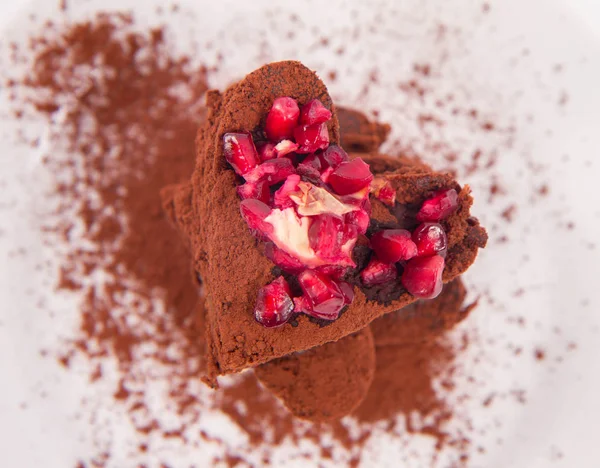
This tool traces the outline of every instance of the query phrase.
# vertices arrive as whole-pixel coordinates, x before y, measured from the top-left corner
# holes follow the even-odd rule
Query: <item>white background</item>
[[[464,359],[477,381],[471,402],[464,404],[477,430],[470,436],[487,451],[473,457],[472,467],[597,467],[600,463],[600,402],[599,285],[600,243],[600,131],[600,1],[508,0],[493,3],[487,19],[478,22],[473,1],[457,0],[388,2],[400,12],[397,20],[383,16],[381,27],[354,43],[345,43],[350,52],[343,58],[307,45],[317,42],[308,29],[293,41],[283,41],[264,25],[264,12],[273,1],[229,2],[180,2],[197,15],[174,25],[178,33],[173,38],[183,50],[190,33],[201,43],[211,40],[219,43],[225,58],[212,84],[220,88],[269,59],[297,58],[324,75],[333,68],[342,71],[329,87],[338,102],[366,109],[381,109],[381,118],[394,124],[394,137],[407,138],[419,146],[419,129],[413,125],[418,105],[405,102],[394,83],[416,61],[428,59],[438,53],[425,31],[438,20],[459,26],[464,33],[447,47],[451,53],[438,86],[463,91],[462,99],[504,121],[516,123],[517,131],[513,147],[502,146],[496,169],[507,193],[499,202],[485,202],[490,173],[468,175],[463,170],[470,156],[462,154],[458,164],[460,179],[471,184],[478,200],[473,210],[491,230],[491,242],[466,277],[473,295],[483,294],[481,305],[462,327],[479,331],[480,341]],[[58,349],[62,338],[70,337],[78,321],[73,299],[52,294],[54,279],[34,269],[40,258],[51,260],[53,253],[42,246],[32,215],[43,205],[38,188],[49,180],[38,161],[49,147],[34,151],[15,143],[14,132],[20,125],[4,117],[1,130],[0,293],[0,449],[3,467],[66,467],[91,454],[94,439],[110,438],[113,467],[134,466],[127,454],[133,435],[120,409],[112,407],[101,386],[89,388],[86,370],[65,372],[53,360],[40,357],[40,349]],[[296,13],[303,21],[333,33],[373,19],[371,12],[386,2],[329,2],[279,2],[279,11]],[[35,30],[24,18],[31,10],[50,17],[57,8],[49,2],[0,2],[1,38],[23,38]],[[141,24],[155,21],[150,1],[76,1],[68,16],[85,16],[96,10],[133,7]],[[176,466],[205,465],[217,448],[212,445],[196,449],[167,446],[160,455]],[[371,466],[396,466],[400,448],[383,435],[369,446]],[[457,122],[448,125],[443,136],[463,146],[499,144]],[[236,448],[245,444],[225,418],[215,414],[203,423],[215,434],[227,434]],[[526,404],[507,398],[483,410],[480,402],[493,391],[509,393],[515,389],[525,390]],[[379,67],[379,85],[366,99],[357,91],[371,67]],[[499,213],[512,202],[518,205],[515,221],[507,225]],[[535,188],[547,182],[551,190],[548,197],[529,203]],[[40,313],[35,304],[43,297],[56,313],[54,317]],[[42,122],[31,122],[28,133],[44,135],[47,130]],[[537,363],[532,354],[538,346],[548,353],[545,362]],[[428,441],[414,440],[410,449],[428,451]],[[86,411],[95,406],[98,420],[91,425]],[[389,34],[398,34],[398,46],[383,41]],[[569,94],[566,107],[556,106],[562,92]],[[270,47],[260,55],[258,41],[264,37]],[[351,6],[363,12],[353,19],[347,13]],[[516,60],[525,47],[530,52],[527,59]],[[440,165],[434,154],[425,154],[430,163]],[[526,326],[515,326],[516,317],[524,317]],[[501,234],[512,240],[506,244],[497,243]],[[564,66],[560,75],[552,71],[556,63]],[[201,58],[209,62],[217,57],[208,52]],[[519,358],[513,357],[516,346],[524,350]],[[568,221],[576,223],[574,231],[564,228]],[[543,171],[531,171],[531,165],[543,165]],[[158,460],[150,458],[144,461],[154,467]],[[572,341],[578,346],[572,351],[566,351]],[[285,449],[277,457],[285,461]],[[81,399],[89,400],[82,410]],[[522,287],[524,295],[513,294]]]

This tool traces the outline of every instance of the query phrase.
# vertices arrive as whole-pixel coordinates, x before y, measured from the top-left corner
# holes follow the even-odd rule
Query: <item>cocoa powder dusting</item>
[[[338,419],[352,412],[364,399],[371,385],[375,369],[375,351],[372,333],[368,327],[359,332],[345,337],[337,341],[313,348],[303,353],[294,353],[288,356],[274,360],[255,369],[255,374],[263,385],[281,399],[287,408],[296,416],[317,422]]]
[[[330,143],[338,143],[340,134],[336,109],[323,82],[314,73],[299,62],[283,61],[266,64],[230,87],[222,94],[211,92],[207,122],[199,129],[196,144],[196,165],[190,182],[168,193],[175,196],[166,200],[167,210],[189,241],[195,270],[202,276],[209,305],[207,312],[207,331],[209,354],[208,382],[216,386],[216,376],[238,372],[300,350],[304,350],[333,341],[360,330],[377,318],[414,302],[415,298],[401,287],[396,287],[393,292],[355,288],[355,296],[345,313],[325,327],[303,314],[297,317],[295,326],[288,323],[272,331],[255,321],[252,311],[257,291],[274,278],[272,263],[256,244],[256,240],[240,215],[235,173],[224,163],[222,136],[225,132],[234,131],[257,132],[276,98],[283,95],[293,97],[301,106],[312,99],[318,99],[333,112],[328,124]],[[486,245],[488,235],[469,211],[473,201],[468,186],[462,187],[448,174],[440,173],[412,159],[388,158],[396,168],[386,176],[400,205],[417,206],[436,191],[451,188],[457,190],[459,208],[443,222],[448,234],[448,251],[443,277],[445,283],[465,272],[475,260],[478,250]],[[252,265],[252,269],[240,268],[240,264]]]
[[[369,392],[354,416],[333,423],[313,424],[298,421],[247,371],[210,395],[198,390],[204,343],[204,307],[183,241],[161,210],[160,189],[189,178],[194,165],[194,137],[205,116],[206,70],[187,57],[173,56],[162,28],[132,32],[133,16],[126,14],[101,14],[87,22],[49,25],[25,48],[15,48],[15,57],[32,64],[25,76],[6,77],[5,84],[15,93],[14,116],[44,116],[51,128],[51,143],[61,150],[47,156],[44,162],[55,183],[50,197],[59,207],[42,221],[48,245],[62,247],[57,288],[80,297],[78,338],[68,341],[57,359],[68,369],[74,361],[88,362],[90,385],[109,379],[102,368],[117,363],[118,377],[113,390],[114,403],[126,409],[138,437],[130,447],[131,464],[152,451],[157,442],[218,445],[221,454],[215,460],[231,467],[248,461],[250,454],[261,453],[264,466],[269,464],[272,451],[285,444],[309,441],[320,448],[320,456],[359,465],[363,448],[374,434],[373,423],[384,421],[389,435],[413,433],[435,438],[437,452],[453,446],[465,457],[470,447],[463,435],[447,433],[446,424],[458,416],[442,392],[434,391],[434,382],[444,377],[446,390],[452,388],[452,373],[456,366],[456,348],[444,333],[467,315],[471,308],[462,308],[464,288],[456,281],[446,287],[443,295],[429,306],[419,302],[373,323],[377,368]],[[216,411],[228,417],[249,439],[247,451],[205,431],[188,432],[194,425]],[[169,385],[164,397],[177,409],[174,426],[161,423],[148,390],[156,380]],[[369,138],[363,125],[353,140],[352,129],[341,129],[342,138],[364,143],[371,152],[386,137],[387,127],[370,124],[377,137]],[[99,444],[97,453],[82,454],[77,466],[104,466],[110,463],[111,453]],[[393,323],[424,339],[405,347],[383,332],[394,330]],[[402,415],[432,416],[427,424],[398,426]],[[162,374],[152,375],[138,364],[145,359],[159,364]],[[65,116],[60,124],[54,119],[59,111]],[[169,460],[161,460],[162,466],[171,466]]]

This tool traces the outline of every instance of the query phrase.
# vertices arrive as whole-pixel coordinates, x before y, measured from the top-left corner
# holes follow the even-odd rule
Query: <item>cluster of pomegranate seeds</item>
[[[385,178],[374,178],[369,166],[360,158],[350,159],[342,148],[329,142],[328,122],[333,114],[318,100],[312,100],[300,107],[295,99],[282,96],[273,102],[262,131],[227,133],[223,136],[224,155],[233,169],[246,182],[236,188],[241,201],[240,212],[253,234],[265,244],[265,255],[287,275],[295,275],[301,294],[295,296],[283,275],[259,290],[255,309],[256,320],[267,327],[281,326],[298,312],[323,320],[335,320],[354,297],[353,285],[343,280],[356,266],[352,254],[359,237],[367,234],[371,213],[370,194],[392,208],[396,202],[396,191]],[[362,287],[370,287],[400,281],[404,288],[417,297],[435,297],[440,291],[447,241],[443,227],[438,223],[457,209],[458,197],[455,189],[436,193],[423,204],[416,218],[421,223],[413,233],[403,229],[382,230],[371,235],[370,245],[373,250],[370,263],[358,274]]]
[[[379,231],[372,236],[370,242],[376,260],[390,264],[399,262],[403,269],[401,277],[401,282],[408,292],[417,298],[429,299],[437,297],[442,291],[442,278],[447,250],[447,235],[442,225],[437,222],[443,220],[455,212],[458,208],[458,193],[453,189],[438,192],[424,202],[416,216],[416,220],[422,222],[411,232],[401,229],[388,229]],[[384,268],[372,261],[361,274],[361,278],[364,284],[371,285],[378,284]],[[375,273],[364,273],[371,269]],[[392,275],[390,267],[388,275]]]

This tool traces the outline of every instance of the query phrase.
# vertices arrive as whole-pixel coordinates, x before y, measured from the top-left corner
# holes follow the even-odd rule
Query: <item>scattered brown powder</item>
[[[73,360],[89,359],[89,382],[103,381],[105,364],[118,363],[119,380],[114,389],[115,403],[127,407],[140,438],[132,446],[137,455],[153,452],[152,436],[185,439],[184,430],[215,408],[230,418],[249,438],[251,450],[264,453],[263,465],[269,464],[269,449],[290,441],[310,440],[321,447],[322,457],[336,459],[339,455],[323,437],[330,434],[345,453],[348,466],[357,466],[375,422],[387,421],[386,431],[391,434],[419,434],[433,437],[439,451],[454,447],[466,464],[471,448],[466,435],[446,429],[450,421],[462,417],[446,399],[454,387],[454,376],[462,372],[457,357],[470,343],[467,334],[460,349],[444,336],[408,347],[377,346],[377,369],[371,393],[356,413],[360,430],[351,432],[346,421],[319,425],[298,422],[261,386],[251,372],[240,375],[235,382],[204,399],[193,390],[202,364],[204,304],[198,301],[199,285],[192,278],[188,257],[181,240],[162,215],[159,196],[161,187],[187,179],[193,167],[193,143],[196,130],[204,117],[203,96],[206,90],[206,71],[186,57],[173,57],[162,28],[132,33],[133,16],[127,14],[100,14],[89,22],[47,26],[27,47],[11,45],[14,61],[31,63],[28,74],[5,79],[5,84],[14,96],[14,116],[43,115],[52,125],[52,144],[65,150],[47,156],[44,163],[56,182],[50,197],[58,203],[58,209],[43,221],[49,245],[67,247],[59,272],[58,289],[75,292],[80,298],[80,331],[57,358],[67,369]],[[162,379],[169,383],[169,397],[177,408],[179,429],[161,427],[151,409],[147,389],[155,379],[137,365],[141,359],[152,359],[166,368]],[[420,100],[432,91],[434,77],[439,74],[435,64],[418,64],[413,76],[400,83],[398,88]],[[501,126],[478,113],[457,109],[457,114],[466,114],[480,130],[505,136],[507,146],[515,129]],[[216,460],[233,467],[244,463],[244,453],[235,453],[225,442],[203,431],[196,435],[203,443],[222,445],[222,455]],[[464,171],[490,171],[497,155],[476,150]],[[456,159],[456,149],[432,137],[426,149],[445,156],[451,165]],[[82,455],[81,467],[106,465],[112,455],[107,451]],[[424,139],[444,118],[429,113],[422,118]],[[409,418],[407,427],[399,427],[399,415],[427,417],[428,425]],[[490,183],[490,194],[503,194],[502,182],[495,179]],[[452,96],[440,100],[440,108],[453,106]],[[410,384],[398,377],[400,369],[412,376]],[[90,281],[99,272],[108,273],[102,281]],[[409,151],[410,147],[396,141],[396,149]],[[54,121],[59,112],[64,112],[64,123]],[[524,401],[523,393],[515,392],[514,397]],[[440,37],[448,32],[440,25]],[[443,390],[434,389],[437,381]]]
[[[128,14],[100,14],[92,21],[72,24],[63,28],[47,25],[42,34],[31,39],[31,49],[23,51],[23,58],[31,60],[31,72],[11,86],[21,99],[16,106],[22,112],[34,109],[52,122],[59,110],[64,113],[64,123],[53,129],[52,143],[66,150],[62,157],[58,151],[43,159],[48,171],[55,176],[56,184],[50,196],[59,206],[44,222],[48,245],[65,244],[70,246],[61,261],[57,289],[77,292],[81,298],[79,335],[67,347],[59,359],[67,368],[72,357],[84,356],[92,360],[90,380],[98,380],[102,374],[102,361],[106,358],[115,359],[122,375],[115,398],[138,410],[144,406],[145,376],[136,371],[136,360],[152,359],[170,366],[171,393],[182,413],[196,396],[187,393],[188,379],[197,375],[201,364],[203,328],[195,312],[198,299],[198,285],[192,282],[188,255],[178,235],[163,216],[158,189],[164,185],[182,180],[193,169],[193,143],[198,124],[204,118],[204,109],[199,104],[206,89],[204,68],[191,66],[189,59],[171,57],[161,28],[139,33],[129,31],[134,19]],[[87,281],[99,271],[106,275],[104,281]],[[173,346],[188,359],[180,360],[173,353]],[[83,233],[75,234],[81,224]]]

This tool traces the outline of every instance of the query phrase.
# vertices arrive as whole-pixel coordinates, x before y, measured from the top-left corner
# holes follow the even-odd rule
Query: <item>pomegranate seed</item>
[[[417,255],[421,257],[424,256],[429,256],[437,254],[445,256],[447,247],[447,237],[442,225],[435,223],[423,223],[416,228],[412,235],[412,238],[416,245],[417,249]]]
[[[341,163],[330,176],[328,182],[337,194],[344,195],[355,193],[368,186],[373,179],[373,176],[368,165],[361,158],[357,158],[351,161]]]
[[[227,161],[232,166],[236,173],[243,176],[254,168],[258,164],[259,160],[258,154],[253,141],[251,134],[247,133],[227,133],[223,136],[224,154]]]
[[[260,181],[256,183],[252,183],[248,182],[242,185],[237,187],[237,192],[241,199],[256,199],[266,204],[268,204],[270,200],[270,192],[269,187],[267,183],[263,181]]]
[[[256,144],[261,163],[262,162],[272,159],[276,159],[277,155],[275,148],[276,144],[269,142],[260,142]]]
[[[266,118],[265,131],[269,139],[273,141],[278,141],[291,138],[295,127],[297,127],[300,110],[296,101],[289,97],[280,97],[275,100]]]
[[[280,182],[286,179],[290,175],[294,174],[295,172],[294,166],[291,160],[286,158],[279,158],[270,160],[269,160],[257,166],[251,171],[246,174],[245,178],[247,182],[255,183],[261,180],[266,181],[269,186]]]
[[[354,296],[354,291],[353,286],[346,282],[342,281],[338,283],[343,295],[344,295],[344,299],[346,304],[351,304],[353,300]]]
[[[276,327],[282,325],[288,321],[294,312],[294,304],[291,298],[291,294],[289,286],[283,277],[280,277],[259,290],[255,308],[255,319],[260,323],[266,327]]]
[[[455,189],[449,189],[451,190],[440,191],[436,192],[433,197],[424,202],[416,217],[417,221],[422,222],[426,221],[435,222],[445,219],[456,211],[458,207],[458,195]]]
[[[343,245],[350,241],[356,240],[358,236],[358,227],[354,225],[350,224],[345,224],[344,227],[342,235],[342,243]]]
[[[278,158],[282,157],[297,150],[299,145],[295,143],[290,140],[283,140],[275,146],[275,150]]]
[[[316,271],[335,280],[341,280],[348,271],[348,267],[345,267],[337,265],[323,265],[315,268]]]
[[[330,167],[327,167],[321,174],[320,179],[325,183],[327,183],[332,173],[333,173],[334,169]]]
[[[349,156],[342,148],[335,144],[331,144],[320,156],[320,158],[323,164],[335,169],[343,162],[349,161]]]
[[[303,106],[302,107],[300,115],[300,125],[313,125],[323,123],[329,120],[332,115],[330,111],[317,99],[313,99]]]
[[[299,126],[294,129],[294,136],[295,140],[300,146],[297,151],[300,154],[312,153],[320,149],[328,148],[329,142],[329,135],[327,125],[323,123],[324,124],[312,125],[307,125]]]
[[[377,256],[382,262],[391,263],[408,260],[417,255],[417,247],[411,238],[411,232],[401,229],[387,229],[375,233],[371,238],[371,245]]]
[[[338,262],[348,266],[355,267],[356,265],[352,258],[352,253],[358,239],[358,229],[356,226],[349,224],[345,224],[342,235],[341,248],[342,255]]]
[[[289,254],[279,248],[269,241],[265,246],[265,255],[276,265],[286,272],[292,274],[297,275],[307,267],[304,264]]]
[[[407,291],[416,297],[420,298],[431,299],[437,297],[440,293],[443,287],[442,278],[445,262],[441,256],[437,255],[429,257],[420,257],[414,258],[406,264],[401,280]]]
[[[392,186],[388,183],[381,189],[377,198],[385,204],[389,206],[394,206],[396,201],[396,190],[394,190]]]
[[[293,298],[294,306],[294,311],[298,313],[305,313],[310,314],[312,313],[309,299],[306,296],[302,295],[304,296],[295,297]]]
[[[361,205],[361,209],[365,211],[368,215],[370,217],[372,213],[372,209],[370,200],[368,196],[366,196]]]
[[[361,271],[360,276],[362,281],[366,286],[370,286],[387,283],[397,278],[397,270],[394,264],[385,263],[374,257],[373,257],[365,268]]]
[[[322,163],[320,159],[317,155],[313,153],[306,156],[302,162],[300,164],[316,169],[319,173],[322,169]]]
[[[344,225],[341,219],[331,215],[323,214],[313,218],[311,225],[308,232],[310,246],[315,252],[317,256],[329,263],[336,263],[341,256],[341,248]]]
[[[259,238],[265,240],[273,233],[273,226],[264,219],[271,214],[271,208],[261,201],[254,199],[245,199],[240,204],[240,211],[243,218],[254,235]]]
[[[295,206],[294,202],[289,198],[289,194],[297,192],[299,184],[301,180],[300,176],[296,174],[291,174],[293,175],[288,176],[283,185],[275,192],[274,196],[274,200],[273,204],[276,208],[283,209]]]
[[[310,308],[309,314],[322,319],[331,320],[335,320],[344,306],[346,300],[339,286],[333,280],[322,274],[313,270],[305,270],[297,276],[302,289],[307,297]]]
[[[373,193],[375,197],[383,203],[390,206],[394,207],[396,199],[396,192],[389,182],[385,179],[381,177],[375,178],[371,184],[371,193]]]
[[[358,210],[345,214],[344,218],[346,223],[356,226],[358,230],[358,234],[365,234],[368,228],[370,221],[369,215],[366,211],[362,210]]]

